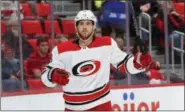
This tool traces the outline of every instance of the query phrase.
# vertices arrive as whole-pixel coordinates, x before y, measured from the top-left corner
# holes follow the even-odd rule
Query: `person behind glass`
[[[4,41],[5,46],[9,48],[13,51],[15,55],[14,58],[19,59],[20,59],[20,45],[21,45],[19,41],[19,28],[18,19],[16,18],[13,19],[13,18],[9,20],[8,20],[6,24],[7,30],[7,32],[5,32],[3,37],[2,38],[3,42]],[[32,52],[33,50],[31,46],[28,42],[25,36],[26,35],[22,35],[22,45],[23,51],[22,49],[23,54],[23,58],[24,60],[29,57],[29,56]]]
[[[128,80],[128,76],[129,74],[125,72],[126,73],[122,72],[121,72],[112,66],[111,67],[111,74],[113,75],[113,79],[115,79],[115,81],[111,81],[115,83],[114,84],[118,85],[122,84],[126,84],[125,85],[129,83]],[[139,72],[141,73],[137,73],[134,75],[130,75],[131,83],[132,85],[139,84],[148,84],[149,82],[147,77],[145,73],[143,72]],[[124,42],[123,38],[119,37],[116,37],[115,40],[117,44],[121,51],[125,51],[124,46]]]
[[[27,71],[27,78],[40,78],[41,74],[41,68],[50,62],[51,57],[49,47],[49,43],[48,38],[43,36],[44,37],[39,37],[37,41],[37,49],[34,53],[33,52],[30,56],[27,61],[26,69]]]
[[[125,73],[121,72],[112,65],[110,67],[110,75],[111,73],[110,78],[115,80],[110,81],[113,82],[114,85],[117,85],[125,83],[124,82],[123,78],[124,80],[127,76],[127,73]],[[122,38],[120,37],[115,37],[115,39],[114,39],[118,46],[121,51],[124,51],[123,46],[124,48],[124,42]]]
[[[16,0],[2,0],[1,4],[2,4],[0,8],[1,10],[1,18],[4,19],[10,19],[16,17],[18,17],[18,2],[20,1]],[[23,10],[22,6],[20,4],[20,18],[23,19],[24,19]],[[21,4],[24,0],[20,0]]]
[[[19,79],[20,75],[20,64],[19,60],[14,58],[14,54],[11,49],[10,49],[6,47],[5,46],[4,50],[0,51],[2,52],[2,59],[1,57],[2,61],[1,63],[2,65],[2,87],[3,91],[9,92],[14,91],[20,90],[21,88],[21,83]],[[26,89],[26,84],[24,81],[24,86]],[[7,52],[4,52],[5,51]]]
[[[158,84],[163,83],[161,82],[165,80],[164,75],[159,72],[160,68],[160,63],[157,61],[152,60],[151,54],[148,51],[148,49],[145,43],[140,40],[138,40],[135,44],[134,46],[133,53],[135,56],[140,58],[141,59],[141,64],[139,65],[135,65],[138,66],[142,66],[146,68],[147,68],[146,72],[145,72],[148,77],[150,82],[148,83],[153,84]],[[133,60],[136,62],[140,62],[139,60]]]
[[[117,44],[121,51],[125,51],[124,46],[124,42],[123,38],[119,37],[116,37],[115,40]]]
[[[58,35],[56,36],[58,39],[57,43],[65,42],[69,40],[67,37],[67,35]]]

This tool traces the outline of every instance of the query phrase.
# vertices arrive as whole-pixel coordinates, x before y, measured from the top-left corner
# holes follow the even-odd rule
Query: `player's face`
[[[41,42],[39,46],[39,51],[44,54],[48,53],[49,49],[49,47],[48,42]]]
[[[79,22],[77,26],[77,29],[80,37],[85,40],[89,38],[89,37],[93,32],[93,26],[94,26],[92,21],[88,20],[83,20],[79,21]]]

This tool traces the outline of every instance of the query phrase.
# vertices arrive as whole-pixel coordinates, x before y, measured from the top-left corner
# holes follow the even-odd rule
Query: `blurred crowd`
[[[51,18],[50,14],[44,14],[37,12],[39,10],[35,4],[47,4],[47,0],[40,0],[32,1],[20,0],[20,12],[18,13],[17,1],[6,0],[2,0],[3,4],[1,8],[2,15],[1,17],[4,22],[6,29],[1,34],[1,51],[2,55],[1,59],[2,67],[2,81],[3,91],[19,91],[23,87],[25,89],[44,87],[40,79],[42,67],[46,65],[50,62],[51,58],[51,51],[54,45],[77,38],[75,32],[69,32],[65,33],[65,28],[61,21],[60,15],[55,15],[54,18],[58,26],[59,31],[58,32],[54,26],[54,37],[52,38],[52,33],[46,31],[47,27],[46,26],[45,21]],[[131,50],[132,54],[135,55],[141,54],[142,59],[145,60],[145,67],[147,68],[147,72],[136,74],[130,75],[131,79],[131,84],[159,84],[166,83],[166,76],[160,72],[161,65],[159,61],[152,59],[152,57],[148,50],[148,43],[149,39],[147,35],[141,39],[141,37],[137,35],[137,31],[139,22],[139,17],[142,12],[149,14],[152,19],[152,41],[155,47],[157,45],[158,54],[164,54],[164,14],[163,10],[164,6],[164,2],[157,0],[148,1],[146,0],[131,0],[129,8],[130,28],[130,37],[134,40],[131,45],[133,47]],[[125,0],[94,0],[92,4],[93,11],[97,12],[98,21],[102,36],[109,36],[115,39],[117,43],[119,48],[123,51],[127,51],[125,47],[126,41],[125,30],[126,32],[126,24],[125,15],[121,15],[122,13],[126,13],[125,8]],[[185,27],[185,21],[184,15],[176,10],[175,4],[182,3],[180,0],[167,1],[168,16],[169,40],[173,35],[175,38],[175,43],[179,48],[180,39],[179,35],[174,33],[173,31],[179,31],[183,32]],[[117,85],[124,84],[128,84],[128,73],[121,73],[115,68],[111,65],[111,74],[110,79],[111,84]],[[23,21],[39,21],[41,28],[43,32],[37,34],[38,28],[27,29],[32,31],[36,30],[36,34],[34,31],[33,33],[25,32],[26,29],[20,28],[17,14],[20,14],[20,19]],[[173,83],[182,81],[181,79],[177,77],[176,78],[174,73],[170,80]],[[21,65],[23,65],[23,72],[24,78],[23,83],[21,83]],[[29,15],[24,5],[28,4],[32,12]],[[68,30],[72,30],[75,31],[74,26],[74,22],[70,22],[74,27],[68,27]],[[116,13],[114,14],[111,15],[119,18],[109,18],[110,13]],[[82,3],[78,0],[74,0],[73,3]],[[21,35],[19,35],[19,31],[22,31]],[[179,59],[178,54],[176,59]],[[144,22],[148,21],[147,18]],[[23,25],[22,21],[20,25]],[[32,25],[31,23],[26,25]],[[22,87],[20,84],[24,84]],[[23,63],[20,61],[23,60]],[[169,42],[169,46],[171,45]]]

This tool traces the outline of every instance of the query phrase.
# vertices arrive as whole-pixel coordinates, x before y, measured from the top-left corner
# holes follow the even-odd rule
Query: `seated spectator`
[[[3,91],[7,91],[5,92],[12,91],[17,91],[21,89],[21,81],[19,80],[20,74],[19,75],[20,68],[20,64],[18,59],[13,58],[14,55],[12,51],[10,50],[12,49],[9,49],[5,48],[6,52],[2,52],[3,56],[2,57],[2,64],[1,62],[2,66],[2,87]],[[26,84],[24,81],[24,87],[26,90]]]
[[[134,55],[139,56],[141,57],[141,61],[143,68],[147,68],[146,73],[146,74],[148,77],[150,82],[148,83],[153,84],[158,84],[162,83],[165,79],[163,75],[163,73],[162,75],[159,71],[160,67],[160,63],[157,61],[153,61],[151,55],[148,51],[148,49],[146,45],[141,41],[137,41],[134,46],[133,53]],[[133,61],[137,61],[139,60],[135,60]]]
[[[46,3],[46,0],[36,0],[36,3]]]
[[[74,33],[70,33],[66,36],[68,39],[69,40],[73,40],[78,38],[76,34]]]
[[[15,58],[20,59],[20,45],[21,45],[19,41],[19,36],[18,32],[19,28],[18,30],[19,27],[18,20],[14,20],[10,19],[11,20],[8,20],[6,24],[7,28],[7,33],[6,31],[2,39],[4,42],[5,46],[9,48],[14,52],[15,56]],[[25,59],[31,54],[33,50],[31,46],[28,42],[26,38],[26,37],[23,36],[21,39],[22,39],[23,56],[23,59]]]
[[[154,17],[154,16],[158,11],[160,7],[158,2],[157,1],[157,0],[148,1],[146,0],[132,0],[134,10],[136,17],[136,18],[138,25],[140,24],[139,21],[139,17],[143,18],[141,19],[142,25],[140,25],[144,28],[149,29],[148,26],[148,24],[150,20],[147,16],[143,15],[139,15],[142,13],[140,12],[144,12],[148,14],[151,18],[151,19],[152,39],[153,45],[159,46],[158,45],[159,35],[160,35],[158,30],[155,24]],[[145,43],[149,43],[149,34],[147,32],[143,31],[141,31],[142,36],[142,40],[146,41],[145,42]]]
[[[15,0],[11,1],[13,0],[2,0],[1,10],[2,16],[1,14],[1,18],[6,19],[8,19],[13,18],[19,16],[17,15],[18,13],[18,1],[13,1]],[[20,4],[20,13],[21,15],[20,16],[22,20],[24,17],[22,13],[22,7]]]
[[[122,73],[118,70],[112,65],[110,65],[111,68],[110,71],[111,76],[110,74],[111,79],[115,79],[110,81],[112,82],[110,83],[113,83],[115,85],[123,84],[124,83],[123,79],[124,81],[127,76],[127,74],[126,73]],[[116,37],[115,40],[117,44],[121,51],[122,49],[123,51],[124,44],[123,39],[120,37]]]
[[[123,36],[125,29],[125,4],[124,2],[126,1],[114,0],[106,0],[102,3],[100,11],[98,15],[98,22],[101,28],[102,34],[104,36],[111,36],[112,32],[115,31],[116,36],[118,36],[123,37]]]
[[[60,42],[64,42],[68,41],[68,38],[64,35],[59,35],[57,36],[59,44]]]
[[[134,9],[136,17],[138,17],[141,12],[143,12],[147,13],[151,16],[153,16],[155,14],[159,7],[159,5],[157,1],[157,0],[148,1],[146,0],[132,0],[132,2]]]
[[[128,75],[130,76],[130,83],[134,85],[137,84],[148,84],[149,82],[147,76],[142,72],[137,74],[133,74],[133,75],[127,74],[126,70],[125,72],[121,72],[111,65],[111,72],[110,70],[111,74],[110,72],[111,76],[111,79],[115,79],[110,81],[112,85],[113,84],[116,85],[125,84],[123,85],[128,84],[129,80],[129,79]],[[122,50],[123,50],[124,44],[124,42],[122,38],[118,37],[116,38],[115,39],[116,43],[117,42],[118,47]]]
[[[49,48],[49,42],[47,37],[40,37],[39,39],[38,37],[37,44],[37,51],[31,54],[27,61],[27,67],[26,65],[27,71],[27,78],[40,78],[41,74],[41,69],[50,62],[51,56]]]
[[[168,17],[168,29],[169,39],[171,43],[171,41],[172,35],[175,39],[174,41],[175,45],[178,45],[175,47],[180,47],[179,44],[180,46],[179,42],[180,44],[180,35],[177,34],[173,32],[176,30],[177,31],[184,32],[185,24],[183,20],[181,19],[181,15],[176,12],[172,5],[174,5],[170,2],[169,1],[167,5]],[[164,48],[164,33],[165,35],[164,30],[165,32],[164,27],[164,15],[163,11],[164,5],[163,3],[165,2],[159,2],[161,3],[160,7],[161,7],[157,14],[156,14],[155,18],[157,26],[160,32],[160,43],[162,48]]]
[[[116,37],[115,40],[117,44],[120,49],[120,50],[125,51],[124,48],[124,42],[123,38],[119,37]]]

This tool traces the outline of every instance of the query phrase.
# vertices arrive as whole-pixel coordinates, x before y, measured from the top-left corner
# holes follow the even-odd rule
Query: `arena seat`
[[[51,21],[50,20],[46,20],[44,21],[45,27],[45,33],[50,34],[52,33],[51,28]],[[61,34],[61,31],[59,26],[58,21],[54,20],[54,28],[55,34]]]
[[[62,20],[61,23],[62,23],[63,31],[64,34],[76,33],[74,22],[73,20]]]
[[[27,3],[23,3],[21,4],[22,8],[24,17],[32,17],[33,16],[31,8],[29,4]]]
[[[179,3],[181,2],[177,3],[174,3],[174,8],[175,6],[176,12],[178,12],[180,15],[180,17],[183,22],[185,22],[185,13],[184,15],[185,11],[184,12],[185,8],[185,3]]]
[[[27,35],[32,34],[43,34],[43,31],[40,21],[36,20],[23,20],[22,23],[22,28],[23,32],[22,30],[23,34],[29,34]]]
[[[185,3],[181,2],[183,3],[174,3],[174,7],[178,13],[184,16],[185,16],[185,10],[184,12],[185,8]]]
[[[7,31],[5,23],[7,22],[3,20],[1,22],[1,34],[5,33]]]
[[[28,79],[27,81],[26,79],[29,89],[40,89],[45,88],[45,86],[40,79]]]
[[[37,16],[49,16],[50,15],[50,11],[51,7],[50,9],[50,4],[44,3],[37,3],[36,5],[35,3],[36,13],[37,11]]]
[[[37,43],[37,39],[28,39],[28,42],[34,50],[35,52],[37,48],[36,41]]]

